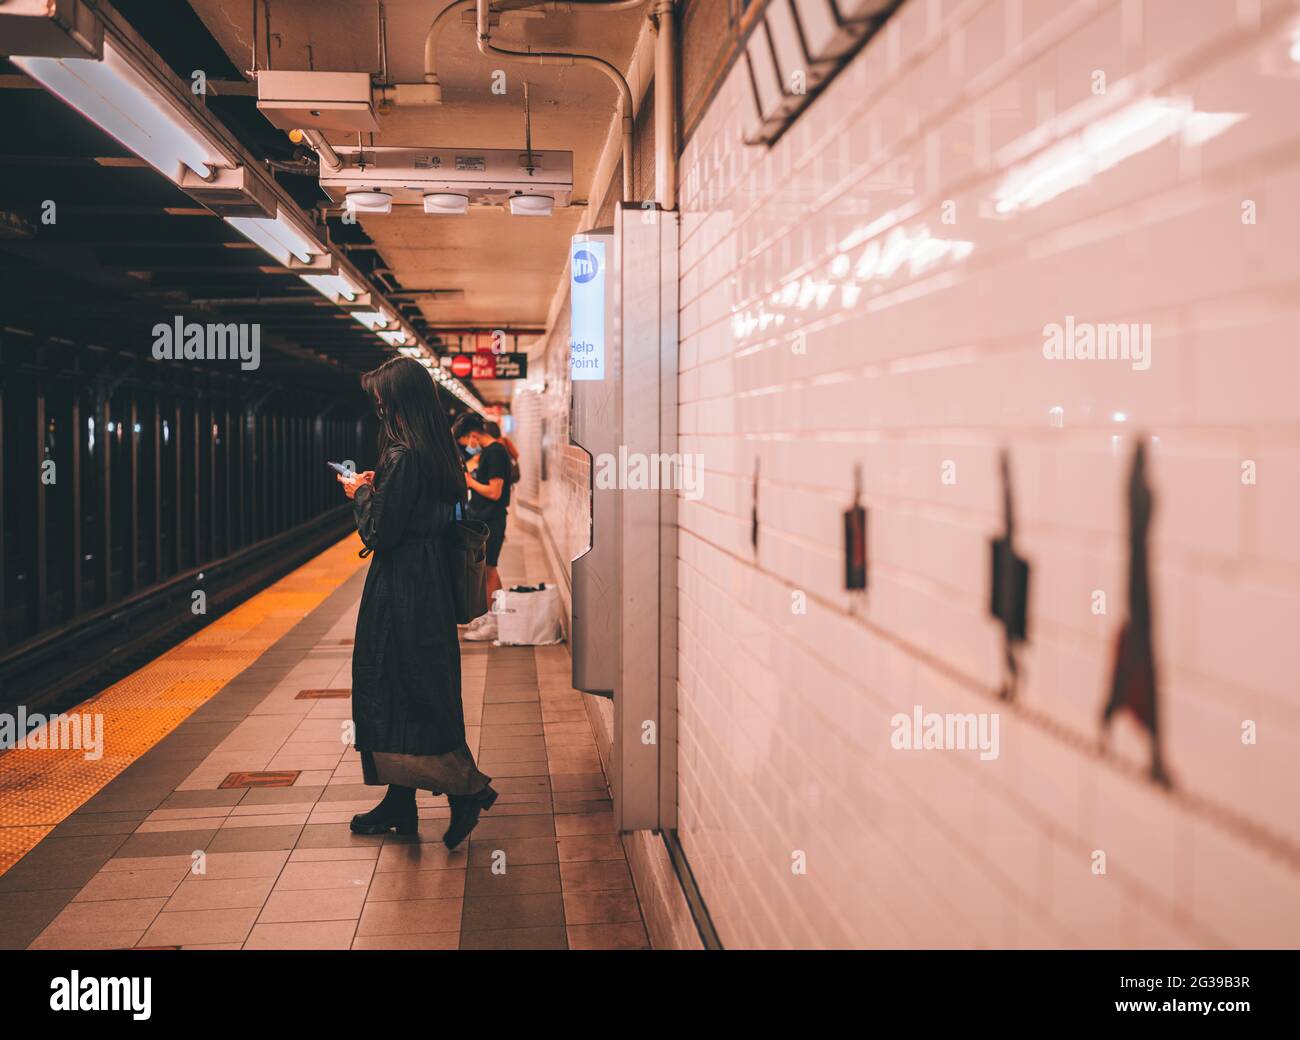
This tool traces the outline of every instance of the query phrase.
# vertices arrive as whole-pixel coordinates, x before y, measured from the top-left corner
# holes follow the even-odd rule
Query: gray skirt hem
[[[475,794],[487,787],[492,778],[479,771],[467,746],[463,746],[451,752],[437,755],[417,755],[359,750],[363,768],[363,782],[368,785],[383,785],[392,784],[444,794],[461,796]]]

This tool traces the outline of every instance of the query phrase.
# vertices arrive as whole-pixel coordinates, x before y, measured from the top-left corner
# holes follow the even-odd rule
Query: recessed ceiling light
[[[553,211],[554,201],[552,197],[539,195],[517,195],[509,198],[510,212],[514,215],[550,216]]]
[[[467,195],[452,193],[431,193],[423,195],[423,208],[425,213],[432,214],[463,214],[467,212],[469,205],[469,199]]]
[[[386,214],[390,213],[392,208],[392,196],[386,192],[378,191],[353,191],[345,194],[345,205],[350,213],[363,213]]]

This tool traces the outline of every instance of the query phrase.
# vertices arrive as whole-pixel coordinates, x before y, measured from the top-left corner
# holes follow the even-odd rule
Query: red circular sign
[[[458,355],[452,358],[451,370],[454,375],[459,378],[464,378],[470,376],[472,369],[472,363],[471,358],[467,355]]]

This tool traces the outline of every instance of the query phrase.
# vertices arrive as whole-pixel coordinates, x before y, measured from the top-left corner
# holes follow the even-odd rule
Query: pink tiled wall
[[[1300,326],[1300,14],[1295,3],[1264,0],[910,0],[771,151],[742,143],[752,113],[743,66],[733,70],[682,157],[681,449],[705,455],[705,497],[680,505],[680,808],[683,845],[724,944],[745,946],[1300,945],[1300,407],[1296,331]],[[1136,439],[1145,440],[1155,503],[1150,568],[1168,791],[1148,779],[1146,735],[1126,717],[1116,723],[1109,753],[1098,743],[1118,631],[1126,614],[1127,476]],[[1019,551],[1032,565],[1028,631],[1016,703],[997,699],[1003,676],[1002,631],[990,617],[989,539],[1003,530],[998,452],[1009,450]],[[889,719],[920,704],[926,711],[999,713],[1001,756],[986,762],[967,751],[893,751]],[[1044,358],[1044,327],[1067,320],[1150,324],[1152,364]],[[870,590],[854,599],[842,589],[841,520],[858,463],[870,520]],[[759,545],[749,539],[756,463]],[[1107,613],[1093,613],[1093,590],[1107,593]],[[1244,721],[1256,723],[1258,743],[1242,744]]]

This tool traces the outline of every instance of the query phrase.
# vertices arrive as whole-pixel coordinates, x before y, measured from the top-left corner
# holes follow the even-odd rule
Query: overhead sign
[[[571,243],[570,269],[571,273],[571,323],[570,358],[571,378],[576,381],[605,379],[605,307],[606,243],[598,240],[576,240]]]
[[[527,377],[527,355],[521,352],[517,353],[511,352],[495,353],[483,351],[475,353],[464,353],[444,356],[442,360],[443,367],[449,368],[453,375],[461,379],[522,379]]]

